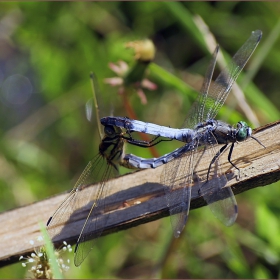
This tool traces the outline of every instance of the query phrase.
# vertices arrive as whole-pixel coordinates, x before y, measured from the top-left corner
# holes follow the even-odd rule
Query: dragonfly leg
[[[225,144],[216,154],[211,161],[208,168],[206,181],[203,185],[207,184],[207,183],[209,180],[209,176],[212,164],[214,164],[219,157],[227,147],[228,145],[229,144]],[[198,191],[199,195],[201,195],[201,187]],[[232,148],[231,149],[232,151]],[[231,161],[230,162],[231,164]]]
[[[225,144],[216,154],[211,161],[209,165],[207,174],[207,178],[206,183],[209,179],[210,170],[212,165],[212,164],[216,163],[215,162],[226,148],[228,145],[229,144]],[[231,162],[229,158],[230,163],[234,166]],[[231,153],[230,151],[230,155],[231,157]]]
[[[231,162],[231,157],[234,146],[234,144],[233,142],[230,148],[230,150],[228,156],[228,160],[231,164],[232,166],[238,170],[238,176],[240,179],[240,170],[236,165]]]
[[[133,138],[130,132],[127,131],[127,133],[129,136],[130,137],[122,136],[122,138],[126,139],[128,143],[141,147],[150,147],[154,146],[163,141],[171,141],[174,139],[158,139],[160,140],[156,141],[160,136],[159,135],[155,137],[150,141],[138,140]]]

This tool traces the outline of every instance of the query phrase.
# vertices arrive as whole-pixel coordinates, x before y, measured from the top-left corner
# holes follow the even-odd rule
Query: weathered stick
[[[168,211],[164,195],[163,187],[159,184],[162,167],[152,170],[145,170],[126,175],[110,181],[110,186],[108,193],[111,202],[109,207],[111,211],[103,235],[133,227],[168,215]],[[265,149],[252,139],[240,143],[234,148],[232,160],[241,170],[241,179],[237,179],[237,173],[227,161],[227,152],[223,155],[221,161],[223,170],[226,174],[228,181],[227,186],[232,187],[234,193],[237,194],[259,186],[264,186],[280,180],[280,121],[269,124],[254,131],[254,136],[260,140],[266,147]],[[31,245],[28,241],[35,240],[40,235],[39,222],[45,223],[68,194],[64,193],[33,204],[18,208],[1,214],[0,217],[1,226],[0,231],[0,267],[18,261],[19,255],[25,255],[33,251],[34,246],[40,246],[41,242],[35,242],[35,245]],[[75,243],[79,234],[81,227],[85,220],[89,210],[89,205],[80,211],[78,217],[66,225],[61,225],[62,232],[58,240],[55,240],[58,245],[64,240],[70,243]],[[206,204],[198,192],[198,187],[194,184],[192,194],[191,209],[201,207]],[[202,159],[198,167],[199,173],[205,173],[209,164],[209,159]],[[86,189],[84,193],[94,187],[94,185]]]

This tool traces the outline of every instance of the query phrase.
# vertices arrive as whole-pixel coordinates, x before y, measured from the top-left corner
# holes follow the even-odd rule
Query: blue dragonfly
[[[177,140],[186,144],[172,152],[158,158],[146,159],[129,154],[124,157],[124,161],[135,167],[140,169],[147,168],[154,168],[166,164],[161,176],[161,182],[165,187],[166,198],[169,209],[174,236],[179,237],[188,219],[191,197],[192,184],[194,180],[196,168],[200,160],[198,150],[203,150],[203,156],[208,156],[210,161],[206,177],[203,184],[201,178],[197,178],[200,183],[200,193],[216,217],[227,226],[233,225],[237,217],[238,211],[236,200],[231,188],[225,186],[227,182],[226,176],[222,171],[219,162],[220,155],[230,146],[228,160],[233,167],[239,171],[239,169],[231,160],[234,144],[250,138],[256,140],[259,144],[263,146],[257,139],[252,136],[252,129],[243,121],[238,122],[235,127],[228,124],[215,118],[219,110],[223,105],[235,81],[256,48],[262,37],[262,31],[256,30],[236,53],[229,64],[218,76],[215,81],[211,83],[214,70],[216,63],[219,46],[216,47],[211,61],[206,72],[205,78],[199,96],[191,108],[182,129],[177,129],[139,121],[121,117],[106,117],[101,119],[102,125],[110,125],[126,129],[126,133],[130,134],[136,131]],[[223,145],[218,152],[214,153],[214,146],[218,144]],[[183,190],[178,193],[178,189]]]

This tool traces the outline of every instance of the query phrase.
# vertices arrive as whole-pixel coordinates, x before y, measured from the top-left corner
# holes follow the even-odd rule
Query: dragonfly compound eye
[[[243,141],[247,139],[251,134],[251,130],[252,131],[250,127],[248,126],[246,122],[240,121],[239,123],[238,121],[237,128],[237,132],[236,137],[237,141]]]

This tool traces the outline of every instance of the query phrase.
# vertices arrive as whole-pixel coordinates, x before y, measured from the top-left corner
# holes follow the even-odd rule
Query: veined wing
[[[237,217],[238,213],[237,203],[234,195],[230,187],[226,187],[227,179],[220,166],[221,160],[219,156],[216,161],[210,166],[209,175],[209,181],[207,178],[203,178],[205,182],[201,182],[200,187],[200,193],[208,205],[214,216],[227,226],[231,226],[235,221]],[[211,162],[215,157],[215,153],[214,148],[215,144],[215,138],[210,132],[208,136],[208,140],[209,144],[204,151],[203,157],[206,162]]]
[[[106,203],[106,194],[108,190],[108,179],[117,176],[118,172],[114,165],[108,164],[106,158],[100,154],[97,154],[88,164],[81,175],[70,194],[63,202],[50,219],[47,224],[48,230],[51,236],[52,237],[59,236],[65,224],[71,219],[75,219],[75,215],[79,213],[79,209],[89,208],[89,214],[84,224],[78,232],[81,232],[75,249],[75,265],[79,266],[92,248],[95,240],[86,241],[91,238],[96,238],[100,236],[107,221],[106,218],[100,218],[100,214],[103,213]],[[87,188],[87,185],[98,183],[94,188]],[[85,242],[87,246],[84,245]]]
[[[197,143],[189,143],[191,144],[186,144],[188,152],[177,158],[171,162],[165,165],[161,175],[161,182],[164,186],[165,190],[165,196],[167,201],[167,205],[169,208],[171,223],[173,231],[174,237],[179,237],[187,222],[190,207],[192,179],[194,163],[194,152],[197,148]]]
[[[214,53],[213,58],[210,64],[206,74],[204,82],[202,87],[201,92],[196,101],[191,108],[185,123],[185,127],[192,127],[198,123],[210,119],[214,119],[222,105],[223,105],[231,89],[233,84],[249,59],[256,48],[262,37],[262,33],[260,30],[253,31],[249,38],[237,52],[233,57],[231,61],[225,69],[224,68],[215,81],[211,85],[209,89],[209,87],[212,77],[213,72],[215,65],[216,59],[216,55],[217,47]]]
[[[257,30],[252,32],[251,36],[249,38],[233,57],[229,64],[219,75],[212,86],[210,88],[208,96],[209,96],[210,103],[205,112],[204,111],[205,119],[212,119],[216,116],[218,111],[225,101],[231,89],[233,84],[244,67],[253,53],[260,41],[263,33],[259,30]]]
[[[178,237],[182,231],[187,221],[191,197],[191,189],[193,165],[193,153],[197,148],[197,142],[194,140],[193,142],[185,145],[177,149],[172,152],[158,158],[147,159],[135,156],[136,155],[125,155],[124,160],[125,166],[131,168],[138,168],[142,169],[151,168],[156,168],[162,165],[166,165],[161,174],[161,183],[164,185],[167,202],[171,218],[171,222],[175,237]]]
[[[104,216],[100,216],[105,212],[105,207],[107,204],[107,194],[110,187],[110,182],[107,183],[108,179],[116,177],[118,175],[118,171],[115,166],[110,164],[103,158],[102,165],[99,170],[100,174],[102,174],[102,177],[98,186],[93,192],[92,199],[93,197],[93,203],[87,218],[82,229],[75,248],[75,256],[74,261],[76,266],[80,265],[94,246],[95,241],[94,239],[98,238],[102,234],[103,230],[107,223],[108,215]],[[95,170],[92,168],[89,177],[95,174]]]
[[[220,188],[226,185],[227,181],[225,174],[219,176],[221,177],[217,177],[213,180],[218,180],[219,187],[215,186],[214,188],[212,180],[205,183],[201,192],[205,201],[206,201],[210,209],[216,218],[222,222],[225,226],[230,226],[234,224],[238,214],[238,208],[236,200],[231,188],[227,187]]]
[[[217,59],[217,57],[219,50],[219,46],[217,46],[214,51],[213,55],[206,72],[202,87],[198,96],[195,102],[191,107],[187,115],[187,117],[183,126],[185,127],[192,128],[200,122],[204,121],[204,113],[206,109],[205,109],[208,105],[208,101],[207,97],[208,95],[211,82]]]

